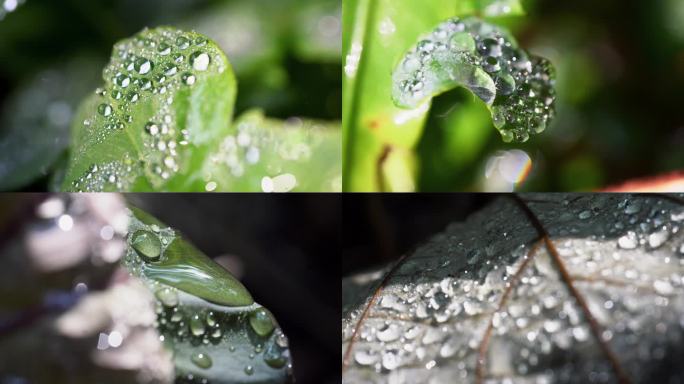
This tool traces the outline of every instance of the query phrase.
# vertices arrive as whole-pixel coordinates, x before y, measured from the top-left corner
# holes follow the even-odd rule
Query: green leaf
[[[516,140],[522,142],[527,141],[530,135],[542,132],[554,117],[555,90],[554,86],[555,74],[551,63],[545,59],[529,54],[519,47],[513,37],[505,29],[475,18],[458,19],[452,18],[438,25],[431,34],[421,39],[402,59],[395,69],[393,75],[393,99],[396,105],[405,108],[414,108],[427,104],[432,97],[458,86],[467,88],[486,103],[491,111],[493,122],[505,142]]]
[[[208,154],[217,147],[219,139],[228,133],[236,94],[236,83],[230,64],[217,46],[200,34],[168,28],[158,28],[144,31],[115,45],[110,63],[103,71],[105,86],[84,102],[78,119],[73,122],[74,145],[63,185],[63,189],[83,191],[120,190],[201,190],[206,185],[199,170],[209,161]]]
[[[206,190],[257,191],[272,192],[305,191],[341,191],[341,163],[340,130],[338,124],[295,118],[284,121],[266,118],[260,110],[253,110],[243,114],[235,123],[231,133],[220,142],[219,149],[211,154],[211,163],[206,170]]]
[[[287,339],[270,312],[255,302],[242,284],[225,270],[183,239],[178,232],[138,209],[131,208],[127,239],[128,246],[122,263],[131,274],[140,278],[154,294],[157,300],[158,329],[166,344],[173,352],[178,382],[198,382],[205,379],[213,383],[283,383],[291,377],[292,369]]]
[[[344,190],[365,191],[379,190],[382,185],[382,159],[388,148],[398,147],[409,150],[415,146],[421,134],[429,105],[424,105],[410,111],[396,107],[392,102],[392,69],[416,37],[442,20],[453,15],[456,10],[455,1],[443,0],[427,1],[418,6],[411,0],[355,0],[343,2],[343,52],[344,62],[343,85],[343,153]],[[405,173],[402,178],[413,176]],[[408,157],[404,163],[412,161]],[[411,151],[401,151],[407,154]]]
[[[95,70],[101,63],[88,58],[77,58],[67,62],[41,71],[16,93],[12,95],[3,109],[0,138],[0,190],[15,190],[47,175],[60,155],[67,149],[69,142],[69,124],[81,99],[97,82],[97,74]]]
[[[495,17],[508,16],[523,15],[525,13],[520,0],[474,0],[470,1],[461,1],[457,2],[457,11],[454,15],[460,16],[471,15],[477,15],[487,17]]]

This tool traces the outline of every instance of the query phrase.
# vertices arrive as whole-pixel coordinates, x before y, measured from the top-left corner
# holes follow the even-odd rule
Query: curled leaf
[[[555,115],[554,71],[550,62],[543,58],[529,54],[518,46],[514,38],[505,29],[475,18],[452,18],[438,25],[431,34],[420,40],[402,59],[393,72],[393,99],[396,105],[403,108],[415,108],[436,95],[459,86],[465,87],[485,102],[490,110],[494,125],[500,132],[505,142],[528,140],[530,135],[544,131]]]
[[[138,209],[131,208],[131,212],[127,238],[128,246],[123,262],[130,273],[140,278],[154,294],[157,300],[158,331],[166,345],[173,350],[177,381],[193,383],[205,380],[214,383],[284,383],[292,376],[292,369],[288,341],[271,313],[253,300],[249,293],[242,284],[225,270],[191,245],[174,230]]]

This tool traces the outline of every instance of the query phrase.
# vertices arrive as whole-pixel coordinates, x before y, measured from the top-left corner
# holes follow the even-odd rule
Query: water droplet
[[[203,369],[207,369],[211,367],[212,365],[212,361],[209,355],[205,353],[199,353],[197,352],[192,354],[191,359],[194,364],[198,367]]]
[[[195,336],[202,336],[205,332],[205,327],[203,319],[201,318],[199,314],[196,314],[191,317],[189,324],[191,333]]]
[[[114,84],[120,86],[121,88],[125,88],[129,86],[131,81],[130,77],[124,74],[118,74],[114,79]]]
[[[263,336],[267,336],[273,331],[274,327],[273,321],[269,312],[265,308],[261,308],[254,311],[250,314],[249,322],[252,328],[258,335]]]
[[[113,111],[112,107],[108,104],[100,104],[98,107],[98,113],[99,113],[103,116],[107,117],[111,115]]]
[[[134,68],[139,74],[144,75],[150,72],[153,68],[154,64],[149,60],[145,58],[140,58],[135,61]]]
[[[174,307],[178,305],[178,296],[175,290],[171,288],[166,287],[159,289],[155,292],[155,297],[164,305],[168,307]]]
[[[275,343],[271,343],[264,353],[264,361],[270,366],[274,368],[282,368],[287,362],[287,356],[284,352],[283,348],[274,342]]]
[[[130,244],[145,261],[156,261],[161,256],[161,243],[158,237],[154,233],[144,230],[137,230],[130,239]]]
[[[627,249],[633,249],[637,247],[638,241],[636,234],[632,231],[629,231],[628,233],[622,236],[618,239],[618,245],[620,248]]]
[[[179,36],[176,40],[176,46],[181,49],[186,49],[189,47],[190,43],[189,39],[183,36]]]
[[[254,369],[253,366],[249,365],[247,365],[244,370],[245,374],[248,375],[252,375],[254,373]]]
[[[169,55],[171,52],[171,47],[167,44],[163,42],[159,44],[158,49],[159,54],[165,56],[165,55]]]
[[[664,228],[652,233],[648,236],[648,241],[650,248],[655,249],[659,247],[665,243],[669,237],[670,234],[667,228]]]
[[[196,82],[196,78],[193,74],[189,73],[184,73],[182,76],[182,78],[183,82],[187,85],[192,85]]]
[[[203,71],[207,70],[211,60],[209,55],[205,52],[197,51],[190,56],[190,60],[192,64],[193,69],[199,71]]]
[[[585,211],[580,212],[578,216],[578,218],[584,220],[590,218],[592,215],[591,211],[587,210],[583,210]]]
[[[401,329],[395,324],[390,324],[383,329],[378,331],[376,335],[379,341],[388,342],[396,340],[400,337],[401,333]]]
[[[456,51],[471,52],[475,52],[475,42],[473,38],[469,33],[465,32],[461,32],[453,35],[449,42],[452,49]]]
[[[376,352],[372,350],[366,350],[360,349],[355,352],[354,357],[355,361],[359,364],[364,365],[371,365],[375,363],[379,360],[380,356]]]

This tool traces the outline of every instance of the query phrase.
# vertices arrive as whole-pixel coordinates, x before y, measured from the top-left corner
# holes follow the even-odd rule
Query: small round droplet
[[[182,77],[183,82],[187,85],[192,85],[196,82],[196,78],[193,74],[189,73],[184,73]]]
[[[133,235],[130,241],[131,245],[145,261],[154,261],[158,260],[161,254],[161,243],[158,237],[154,233],[144,230],[138,230]]]
[[[269,312],[264,308],[260,308],[250,314],[249,322],[252,328],[258,335],[263,336],[267,336],[273,331],[274,327],[273,321]]]
[[[253,366],[249,365],[247,365],[244,370],[245,374],[248,375],[252,375],[254,373],[254,369]]]
[[[99,113],[103,116],[107,117],[111,115],[113,111],[112,107],[108,104],[100,104],[98,107],[98,113]]]
[[[140,58],[135,61],[134,68],[140,75],[144,75],[150,72],[153,68],[153,63],[149,60],[144,58]]]
[[[176,40],[176,44],[178,48],[182,49],[186,49],[189,47],[190,43],[189,39],[183,36],[179,36]]]
[[[191,357],[192,362],[198,367],[200,368],[207,369],[211,367],[212,365],[212,361],[209,355],[205,353],[199,353],[195,352]]]

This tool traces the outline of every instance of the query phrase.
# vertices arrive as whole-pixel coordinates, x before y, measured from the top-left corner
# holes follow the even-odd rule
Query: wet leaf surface
[[[399,107],[413,109],[425,104],[432,97],[458,86],[464,86],[487,104],[490,109],[494,125],[501,133],[503,141],[527,141],[532,134],[543,132],[555,115],[554,69],[548,60],[532,55],[520,48],[514,38],[504,29],[476,18],[453,18],[438,25],[430,35],[423,37],[402,59],[395,69],[393,75],[393,100]]]
[[[684,201],[681,195],[558,194],[550,195],[524,194],[518,199],[512,196],[502,197],[461,223],[455,223],[391,267],[343,279],[343,382],[397,383],[561,382],[679,382],[684,376],[681,368],[684,302]]]
[[[173,352],[178,382],[198,383],[204,380],[214,383],[284,383],[292,376],[292,369],[288,341],[271,313],[255,302],[242,284],[225,270],[187,242],[176,231],[137,209],[132,208],[127,238],[128,246],[123,262],[131,274],[141,278],[156,298],[156,308],[158,328],[163,341]]]

